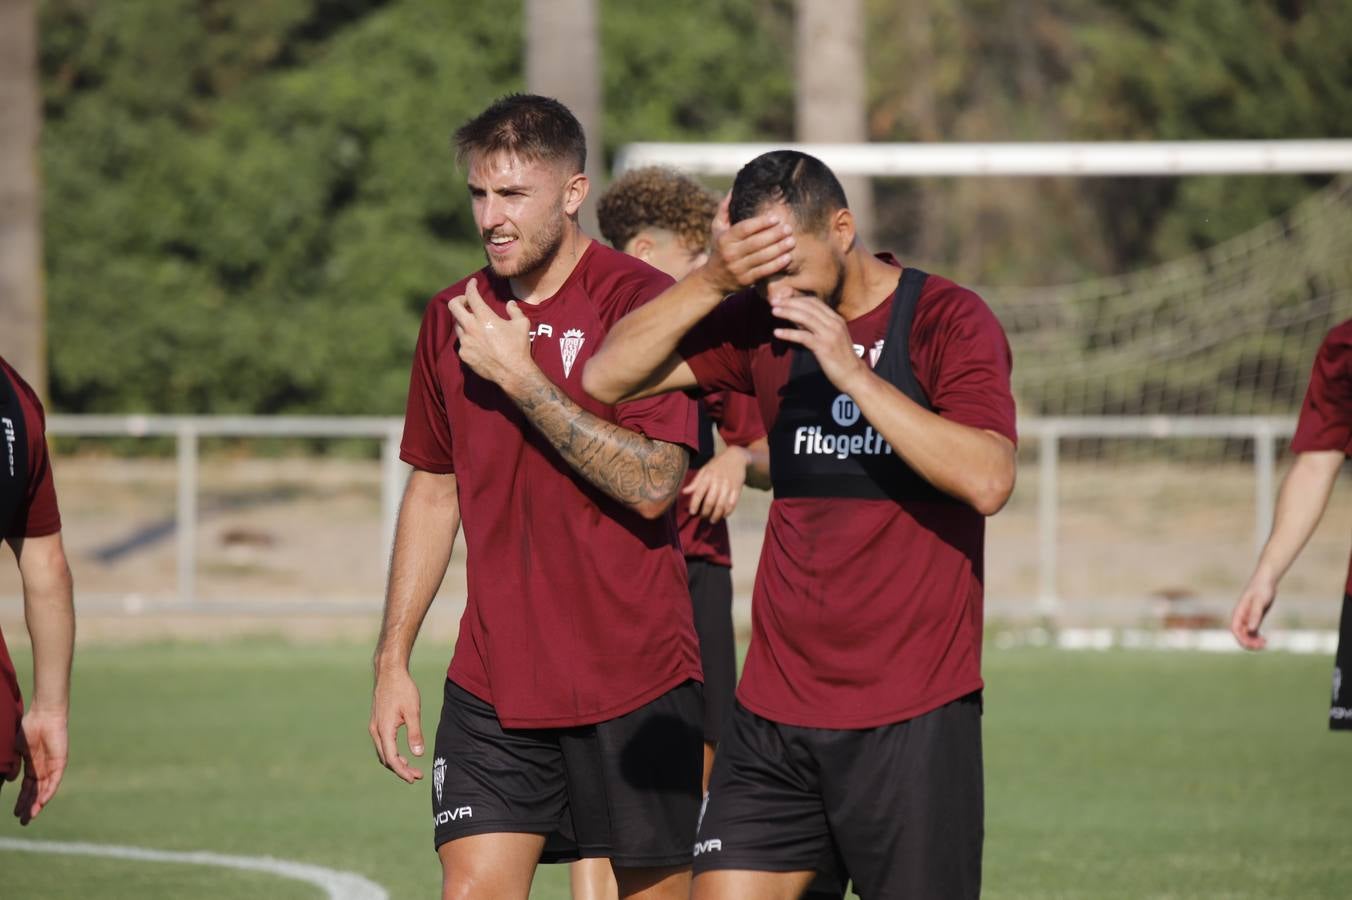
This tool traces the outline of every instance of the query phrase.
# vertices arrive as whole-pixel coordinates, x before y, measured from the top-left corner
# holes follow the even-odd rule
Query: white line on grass
[[[233,856],[203,851],[179,852],[124,846],[0,838],[0,850],[23,852],[102,857],[137,861],[211,866],[261,872],[311,884],[324,890],[329,900],[389,900],[385,889],[361,876],[319,866],[266,857]]]
[[[1180,650],[1227,653],[1238,653],[1242,650],[1229,631],[1222,629],[1163,629],[1068,628],[1051,631],[1039,627],[1023,631],[1002,633],[995,638],[996,646],[1003,649],[1021,646],[1053,646],[1067,650],[1100,650],[1123,649],[1154,650]],[[1277,630],[1269,636],[1268,648],[1298,654],[1312,654],[1333,656],[1337,649],[1338,633],[1333,631],[1299,630]]]

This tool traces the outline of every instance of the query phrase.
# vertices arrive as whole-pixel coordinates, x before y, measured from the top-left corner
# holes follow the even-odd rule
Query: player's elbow
[[[588,360],[584,365],[582,375],[582,387],[586,393],[602,403],[613,405],[624,399],[623,392],[607,370],[607,363],[599,352],[598,355]]]
[[[664,499],[654,499],[640,501],[632,505],[633,509],[645,519],[654,520],[661,518],[670,509],[675,498],[674,491],[671,496]]]
[[[73,590],[73,578],[60,532],[48,536],[25,539],[20,550],[19,561],[20,575],[26,595],[40,597],[67,597]]]
[[[1009,466],[990,473],[978,483],[974,485],[970,501],[973,508],[983,516],[992,516],[999,512],[1007,503],[1013,491],[1015,483],[1015,468],[1012,462]]]

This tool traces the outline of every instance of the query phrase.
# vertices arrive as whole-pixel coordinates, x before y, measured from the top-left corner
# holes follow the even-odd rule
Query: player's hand
[[[465,294],[451,299],[447,304],[455,321],[455,329],[459,342],[458,356],[478,375],[503,387],[510,395],[519,376],[534,366],[530,351],[530,323],[515,300],[508,303],[506,320],[496,314],[481,297],[476,282],[472,279],[467,286]]]
[[[407,727],[407,741],[413,755],[419,757],[425,752],[420,722],[420,695],[415,683],[407,671],[402,669],[392,669],[378,673],[373,694],[369,731],[381,764],[410,785],[423,777],[422,771],[412,767],[406,758],[399,753],[398,732],[401,727]]]
[[[690,514],[717,523],[731,514],[738,502],[745,484],[748,461],[746,451],[740,447],[727,446],[696,472],[690,484],[682,489],[682,494],[688,497]]]
[[[797,326],[793,328],[782,327],[773,329],[775,338],[805,347],[812,352],[826,377],[842,392],[850,393],[852,385],[861,377],[869,373],[868,365],[857,355],[845,321],[839,314],[816,296],[801,294],[781,296],[771,291],[770,302],[773,314]]]
[[[1240,645],[1248,650],[1261,650],[1266,646],[1267,640],[1258,630],[1276,598],[1276,584],[1255,575],[1246,586],[1233,610],[1230,630]]]
[[[790,226],[774,215],[755,216],[731,226],[729,216],[730,194],[721,202],[712,226],[713,249],[702,270],[704,276],[721,294],[729,294],[753,285],[789,266],[791,251],[796,244]]]
[[[66,713],[31,708],[24,714],[18,734],[18,748],[23,761],[23,773],[14,813],[21,825],[28,825],[53,798],[61,782],[68,760],[68,730]]]

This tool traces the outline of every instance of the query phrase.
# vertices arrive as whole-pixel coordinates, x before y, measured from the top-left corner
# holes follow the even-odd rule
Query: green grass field
[[[1352,896],[1352,861],[1343,829],[1352,823],[1352,804],[1343,781],[1352,769],[1352,735],[1331,735],[1324,726],[1329,660],[1285,655],[1234,656],[990,649],[986,663],[987,826],[985,896],[991,898],[1331,898]],[[27,830],[8,817],[14,786],[0,794],[1,836],[282,858],[361,873],[399,898],[435,896],[439,872],[431,844],[427,787],[406,787],[378,766],[365,731],[369,692],[368,649],[350,646],[291,646],[278,641],[83,649],[77,660],[70,769],[57,801]],[[318,888],[268,875],[189,865],[51,856],[0,850],[0,894],[7,898],[297,898],[322,896]],[[417,662],[430,741],[447,648],[427,646]],[[566,872],[545,866],[536,880],[535,898],[565,898]],[[15,661],[26,681],[29,661],[20,650]]]

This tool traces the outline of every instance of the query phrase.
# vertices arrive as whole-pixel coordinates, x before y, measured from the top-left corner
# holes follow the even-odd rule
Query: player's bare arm
[[[18,735],[18,745],[25,769],[13,813],[22,825],[28,825],[53,798],[61,782],[68,760],[68,728],[70,677],[75,628],[72,578],[59,532],[48,536],[12,539],[10,543],[18,561],[23,588],[26,621],[33,649],[34,691],[32,702],[24,713]]]
[[[775,315],[794,326],[774,329],[775,338],[803,346],[813,352],[824,374],[836,387],[853,398],[861,412],[911,468],[936,487],[965,502],[984,515],[992,515],[1001,509],[1013,491],[1016,465],[1014,444],[1001,434],[953,422],[921,407],[872,371],[854,351],[845,320],[818,297],[802,295],[772,296],[770,300]]]
[[[1342,450],[1300,452],[1284,480],[1279,494],[1272,532],[1260,554],[1259,560],[1232,613],[1231,631],[1241,646],[1251,650],[1260,650],[1266,646],[1266,639],[1258,630],[1276,598],[1278,584],[1308,541],[1323,514],[1344,460]]]
[[[610,330],[597,353],[584,365],[583,389],[605,403],[616,403],[695,386],[694,374],[675,351],[681,338],[728,295],[768,277],[788,266],[795,241],[790,227],[774,215],[757,216],[728,227],[728,202],[725,197],[714,224],[714,249],[707,262],[655,299],[626,315]]]
[[[398,750],[398,730],[406,726],[408,746],[415,757],[425,752],[420,720],[420,695],[408,669],[415,638],[445,574],[460,524],[458,489],[455,475],[414,470],[407,483],[398,517],[381,629],[374,657],[374,685],[369,730],[379,761],[406,782],[413,783],[423,777]]]
[[[448,302],[456,323],[460,359],[481,376],[498,384],[575,471],[613,498],[650,519],[663,514],[675,498],[689,461],[685,449],[678,445],[650,439],[602,419],[582,409],[540,371],[530,356],[529,322],[514,301],[507,304],[508,320],[501,319],[482,299],[472,281],[465,294]]]
[[[728,445],[697,471],[691,483],[682,490],[683,501],[688,503],[690,514],[716,523],[730,515],[739,501],[744,485],[764,490],[770,488],[768,440],[761,438],[746,446]]]

